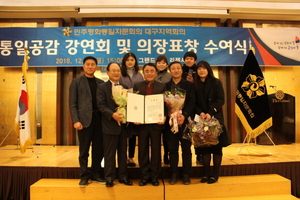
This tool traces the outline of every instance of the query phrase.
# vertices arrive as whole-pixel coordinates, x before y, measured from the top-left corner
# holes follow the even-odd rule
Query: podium
[[[273,126],[266,130],[266,131],[275,144],[288,144],[295,143],[295,97],[289,94],[285,93],[281,90],[277,90],[276,93],[268,95],[269,102],[271,115],[273,120]],[[267,137],[265,134],[262,134],[257,137],[257,143],[264,145],[272,145],[271,141]]]

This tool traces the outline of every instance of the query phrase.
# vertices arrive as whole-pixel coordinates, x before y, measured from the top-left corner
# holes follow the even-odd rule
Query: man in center
[[[140,186],[144,186],[151,182],[154,187],[159,185],[158,177],[161,170],[161,133],[165,126],[164,127],[165,116],[163,121],[156,124],[141,124],[135,123],[138,127],[138,159],[140,167],[142,174],[142,179],[139,183]],[[155,81],[158,71],[156,67],[153,63],[148,63],[143,66],[143,72],[145,81],[139,82],[134,84],[133,91],[137,92],[142,95],[163,94],[165,91],[165,84]],[[149,145],[151,145],[151,152],[149,155]],[[148,142],[150,138],[150,143]]]

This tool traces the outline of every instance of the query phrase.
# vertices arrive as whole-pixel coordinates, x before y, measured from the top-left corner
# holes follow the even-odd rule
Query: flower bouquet
[[[114,86],[112,89],[112,97],[117,105],[118,105],[117,112],[122,113],[123,115],[122,123],[125,124],[126,122],[126,114],[127,98],[127,94],[128,90],[124,89],[123,88],[121,85],[117,85],[119,86]],[[119,126],[122,124],[118,123]]]
[[[178,88],[173,89],[175,90],[169,91],[165,91],[165,98],[164,102],[165,101],[168,108],[170,120],[169,121],[170,127],[171,125],[171,130],[174,134],[178,132],[179,131],[178,127],[177,118],[179,114],[181,114],[182,111],[180,110],[183,108],[185,100],[186,92],[184,89]]]
[[[188,131],[189,129],[190,137],[194,146],[195,147],[201,147],[215,145],[219,144],[218,137],[222,132],[222,128],[219,122],[216,118],[212,117],[209,121],[204,121],[199,118],[198,116],[199,120],[194,120],[193,122],[190,118],[188,119],[189,123],[188,122],[187,126]],[[186,137],[189,134],[185,134]]]

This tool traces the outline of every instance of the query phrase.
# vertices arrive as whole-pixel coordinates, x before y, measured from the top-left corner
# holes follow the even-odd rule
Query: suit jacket
[[[112,83],[109,81],[106,82],[101,84],[97,87],[97,92],[96,96],[97,100],[97,106],[98,110],[102,113],[102,130],[103,134],[118,135],[120,134],[122,130],[122,126],[119,126],[117,122],[112,116],[118,106],[115,102],[112,97]],[[126,88],[126,85],[122,87]]]
[[[92,96],[90,87],[86,76],[84,75],[83,75],[74,79],[73,79],[69,88],[69,102],[70,110],[72,121],[73,123],[77,122],[81,122],[81,123],[84,128],[89,127],[92,119],[92,114],[93,110],[92,103]],[[95,78],[96,80],[97,86],[105,81],[100,80],[102,79]]]
[[[223,131],[219,137],[219,144],[215,146],[220,147],[220,146],[224,147],[227,146],[231,144],[231,141],[226,128],[224,124],[224,120],[223,116],[222,107],[224,104],[224,92],[222,84],[220,80],[218,79],[214,79],[208,78],[205,84],[204,93],[199,89],[196,90],[196,102],[195,111],[198,116],[201,112],[208,113],[212,116],[219,120],[220,124],[224,127],[222,127]]]
[[[154,94],[163,94],[166,90],[166,85],[163,83],[159,83],[161,82],[154,81],[153,95]],[[134,85],[133,90],[134,92],[139,91],[139,94],[146,95],[146,81],[141,81],[143,82],[139,82],[135,84]],[[165,128],[165,126],[164,125],[154,124],[148,124],[151,125],[153,129],[161,130]],[[140,129],[143,129],[145,125],[138,125],[139,130]],[[166,116],[166,106],[163,107],[165,107],[165,111],[164,115]]]

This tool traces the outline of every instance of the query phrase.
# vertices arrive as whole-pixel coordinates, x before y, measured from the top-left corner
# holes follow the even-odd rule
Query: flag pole
[[[32,152],[33,154],[33,151],[38,159],[40,157],[38,156],[36,151],[35,150],[34,146],[31,144]]]
[[[31,58],[28,56],[29,52],[28,47],[25,47],[24,49],[25,53],[24,58],[24,62],[26,62]],[[27,76],[26,70],[27,71],[28,69],[28,65],[26,65],[25,69],[22,64],[22,70],[24,77],[27,83]],[[37,158],[39,158],[36,151],[35,150],[35,149],[32,143],[31,142],[30,146],[32,149],[32,153],[34,152]],[[27,86],[27,85],[26,83],[26,88]]]
[[[247,134],[244,139],[243,142],[243,143],[238,153],[239,156],[240,154],[240,153],[245,144],[245,143],[247,139],[248,146],[251,140],[251,138],[247,132]],[[255,139],[255,145],[256,143],[256,137]]]
[[[5,137],[1,143],[0,146],[1,147],[4,142],[8,136],[9,136],[12,131],[14,127],[11,128],[11,129]]]
[[[249,38],[249,43],[250,49],[239,77],[239,81],[238,86],[236,93],[235,113],[236,113],[247,133],[247,134],[238,153],[239,155],[247,140],[248,146],[253,138],[255,146],[257,145],[256,140],[257,136],[264,132],[275,147],[274,143],[265,130],[272,126],[272,116],[270,111],[267,93],[266,83],[263,74],[257,61],[255,55],[255,48],[251,45],[251,41]]]
[[[242,149],[245,145],[246,140],[248,139],[248,140],[247,144],[248,142],[248,146],[251,140],[252,139],[254,139],[255,143],[255,145],[257,145],[256,141],[256,137],[254,138],[251,138],[248,133],[247,134],[244,139],[243,142],[242,146],[241,146],[239,151],[238,154],[238,155],[242,155],[240,153]],[[265,134],[270,141],[275,148],[276,146],[276,148],[279,154],[280,153],[281,155],[281,152],[277,146],[273,141],[269,135],[265,130],[264,132]],[[248,153],[249,155],[249,150]]]
[[[275,144],[269,135],[266,131],[264,131],[265,135],[266,135],[273,145],[273,147],[274,145],[280,154],[281,152],[278,148],[276,144],[275,146]]]

